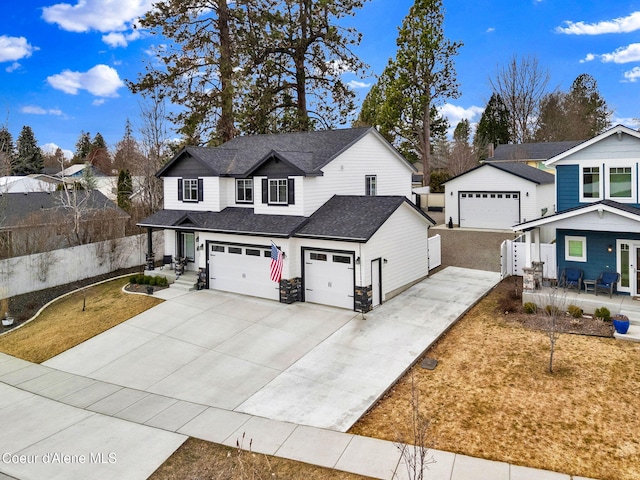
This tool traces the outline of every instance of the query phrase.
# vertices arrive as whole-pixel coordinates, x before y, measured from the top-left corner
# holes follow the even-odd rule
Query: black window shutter
[[[289,178],[287,183],[288,193],[288,204],[292,205],[295,204],[295,179],[293,178]]]
[[[266,179],[262,179],[262,203],[266,204],[267,202],[268,204],[268,180]]]
[[[183,183],[182,178],[178,178],[178,201],[183,201]]]
[[[203,180],[202,178],[198,178],[198,202],[200,202],[204,200],[203,195]]]

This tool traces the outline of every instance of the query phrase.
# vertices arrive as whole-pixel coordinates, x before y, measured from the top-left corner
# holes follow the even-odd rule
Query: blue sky
[[[24,124],[31,126],[41,146],[49,149],[52,144],[73,152],[81,131],[100,132],[112,149],[123,136],[125,120],[129,117],[135,128],[140,122],[140,98],[131,94],[125,86],[125,80],[134,80],[143,69],[150,48],[163,40],[142,30],[133,28],[137,18],[149,8],[151,0],[68,0],[59,4],[54,0],[24,0],[20,2],[6,2],[0,33],[0,124],[7,125],[15,140]],[[477,122],[491,94],[489,78],[514,55],[536,55],[541,67],[549,70],[551,77],[548,89],[559,88],[566,91],[580,73],[589,73],[597,80],[600,91],[614,113],[612,122],[638,128],[634,118],[640,117],[640,42],[640,1],[602,2],[543,0],[444,0],[446,37],[464,42],[456,61],[461,97],[441,107],[453,127],[462,117]],[[413,0],[369,0],[363,9],[347,20],[363,34],[362,42],[355,52],[370,66],[371,75],[366,78],[350,78],[362,99],[395,50],[397,31]]]

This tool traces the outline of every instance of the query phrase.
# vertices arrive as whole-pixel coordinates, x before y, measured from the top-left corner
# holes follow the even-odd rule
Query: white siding
[[[573,164],[591,160],[631,159],[637,160],[640,149],[640,140],[624,133],[619,141],[617,135],[612,135],[601,140],[570,155],[555,163],[553,166]]]
[[[490,166],[486,165],[450,181],[445,184],[445,223],[451,218],[454,224],[459,225],[459,192],[469,191],[480,192],[520,192],[520,221],[536,219],[540,217],[541,211],[538,207],[537,194],[537,184]]]
[[[387,259],[387,263],[382,262],[382,279],[383,301],[387,298],[387,294],[410,283],[428,275],[428,221],[406,204],[398,208],[387,221],[375,234],[363,248],[361,259],[363,285],[371,285],[371,261],[377,258]],[[357,277],[356,283],[360,282]]]
[[[309,216],[335,194],[344,195],[365,195],[365,175],[377,175],[377,195],[403,195],[412,201],[411,186],[412,168],[403,161],[390,147],[377,137],[375,133],[371,132],[336,158],[322,169],[324,174],[320,177],[306,177],[304,188],[304,215]]]
[[[526,217],[529,221],[542,216],[543,209],[547,209],[545,216],[551,215],[555,213],[555,183],[538,185],[536,189],[536,201],[537,207],[536,212],[536,216]]]
[[[262,179],[267,177],[254,177],[254,213],[259,214],[282,215],[304,216],[304,210],[303,206],[304,200],[304,193],[305,189],[304,184],[305,178],[300,176],[289,177],[289,179],[293,178],[295,182],[294,200],[296,204],[288,205],[270,205],[262,203]]]
[[[178,200],[178,177],[164,177],[163,181],[164,185],[164,208],[171,210],[209,211],[220,211],[220,177],[203,177],[203,184],[204,201],[198,202],[183,202]]]

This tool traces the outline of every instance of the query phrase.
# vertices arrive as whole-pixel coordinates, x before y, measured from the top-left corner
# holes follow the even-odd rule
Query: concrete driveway
[[[177,292],[169,289],[162,292],[165,302],[46,362],[46,366],[122,386],[209,406],[287,422],[341,431],[346,431],[423,352],[460,316],[499,281],[498,273],[448,267],[380,306],[364,318],[355,312],[305,303],[286,304],[216,291]]]

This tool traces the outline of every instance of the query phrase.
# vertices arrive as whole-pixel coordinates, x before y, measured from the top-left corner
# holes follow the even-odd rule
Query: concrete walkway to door
[[[170,289],[162,291],[167,301],[46,362],[46,366],[105,382],[198,404],[292,423],[346,432],[431,344],[472,305],[499,281],[498,273],[449,267],[414,286],[362,317],[356,312],[305,303],[287,305],[272,301],[215,291],[175,292]]]

